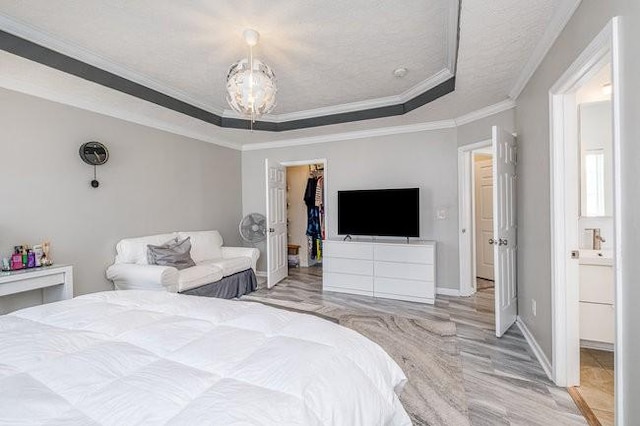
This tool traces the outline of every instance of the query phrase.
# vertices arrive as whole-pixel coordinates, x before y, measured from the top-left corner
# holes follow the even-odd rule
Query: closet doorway
[[[323,250],[322,243],[325,233],[325,218],[324,163],[319,163],[287,167],[287,228],[288,268],[296,268],[321,267]]]
[[[286,244],[267,244],[267,258],[275,261],[268,261],[268,284],[269,288],[288,275],[288,268],[304,268],[311,273],[322,274],[323,243],[327,230],[327,188],[326,169],[327,163],[325,159],[276,162],[268,160],[267,168],[272,167],[279,167],[284,173],[286,185],[284,200],[272,195],[267,182],[267,217],[270,211],[284,211],[286,227]],[[284,202],[282,208],[271,209],[274,205]],[[280,261],[276,262],[277,259],[286,259],[286,264],[282,265]],[[285,269],[286,273],[282,274],[281,269]],[[270,281],[269,274],[273,277]]]

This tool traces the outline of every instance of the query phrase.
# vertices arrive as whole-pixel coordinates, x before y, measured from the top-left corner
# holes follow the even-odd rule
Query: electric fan
[[[266,219],[264,215],[257,213],[250,213],[243,218],[239,225],[239,231],[242,239],[248,243],[255,244],[265,240],[266,238]]]

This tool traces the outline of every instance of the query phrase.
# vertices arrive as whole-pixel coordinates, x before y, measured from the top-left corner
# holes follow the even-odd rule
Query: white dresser
[[[323,265],[323,290],[426,303],[433,304],[435,299],[436,253],[436,243],[432,241],[415,241],[410,243],[397,241],[348,241],[326,240],[324,244]]]

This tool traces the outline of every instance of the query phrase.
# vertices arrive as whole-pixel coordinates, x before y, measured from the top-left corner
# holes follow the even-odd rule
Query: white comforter
[[[93,425],[169,424],[174,425],[224,425],[241,424],[264,425],[409,425],[410,421],[396,395],[406,380],[400,368],[379,346],[353,331],[313,316],[293,313],[259,304],[165,293],[130,290],[90,294],[70,300],[23,310],[0,317],[0,424]]]

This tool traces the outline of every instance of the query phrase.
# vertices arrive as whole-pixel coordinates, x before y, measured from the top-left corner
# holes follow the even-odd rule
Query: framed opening
[[[611,103],[612,130],[613,196],[613,259],[614,301],[618,300],[621,293],[620,266],[620,192],[619,160],[620,134],[619,130],[620,116],[618,38],[619,18],[614,18],[589,45],[549,91],[550,110],[551,210],[552,313],[553,335],[552,359],[553,379],[557,385],[567,387],[578,385],[580,381],[580,324],[577,320],[580,316],[580,277],[578,256],[581,236],[577,224],[579,216],[605,216],[605,162],[603,153],[596,150],[585,152],[584,158],[580,158],[579,111],[576,92],[607,64],[611,65],[612,98]],[[615,416],[623,419],[623,411],[621,390],[624,376],[621,366],[622,346],[622,304],[615,303],[615,341],[614,345],[615,369]],[[581,191],[579,184],[582,176],[586,187]],[[581,197],[588,196],[589,202],[581,205]],[[585,173],[581,176],[581,163]]]

